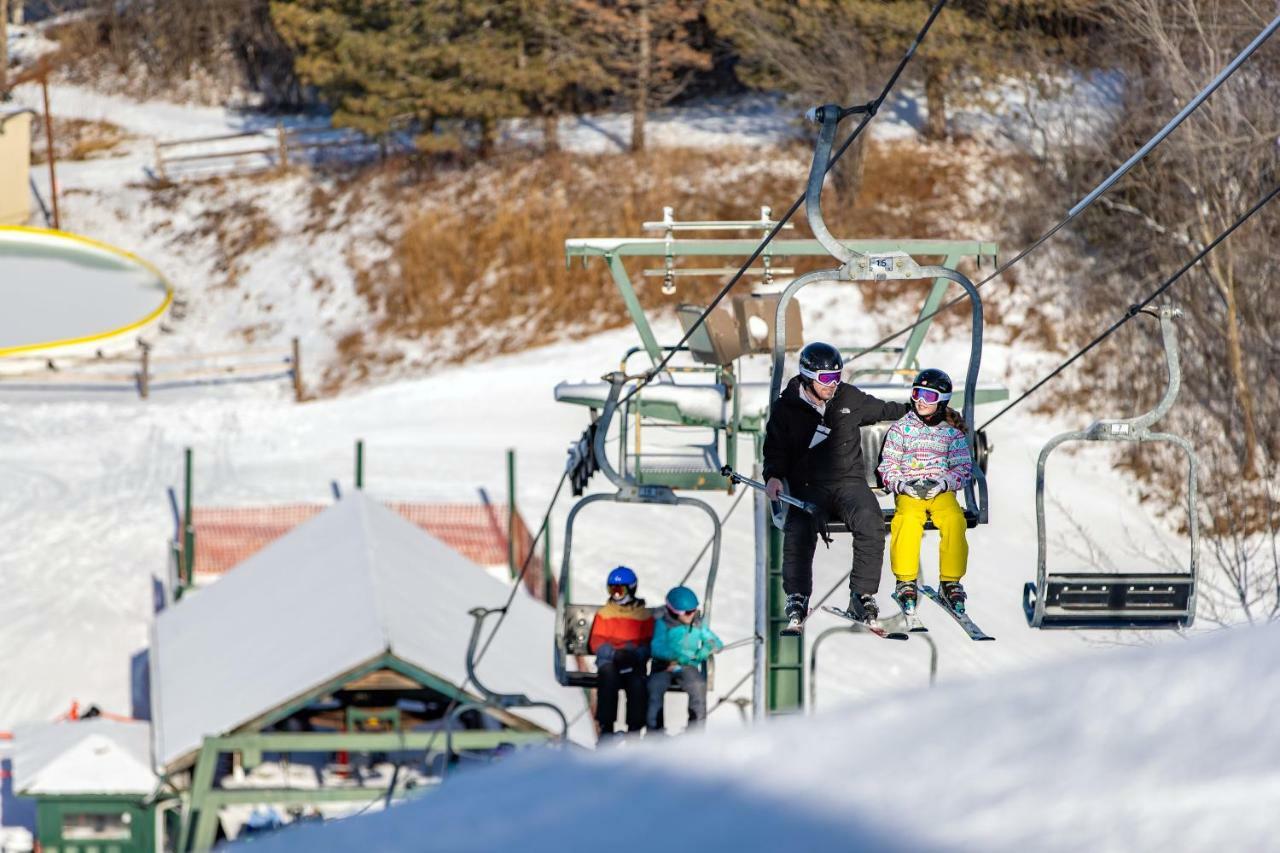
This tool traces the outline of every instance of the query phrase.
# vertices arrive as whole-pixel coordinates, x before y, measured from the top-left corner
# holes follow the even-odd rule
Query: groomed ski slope
[[[441,790],[389,812],[289,831],[250,848],[261,853],[363,851],[547,851],[601,849],[650,853],[653,849],[839,851],[1181,851],[1274,849],[1280,785],[1280,735],[1273,718],[1280,701],[1280,626],[1198,637],[1190,642],[1138,649],[935,689],[917,689],[803,718],[781,719],[749,731],[725,732],[633,744],[592,754],[543,752],[458,776]]]

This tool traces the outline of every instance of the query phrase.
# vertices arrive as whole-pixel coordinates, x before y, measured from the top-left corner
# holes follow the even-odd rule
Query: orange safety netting
[[[328,507],[317,504],[288,504],[272,506],[193,508],[192,522],[195,534],[195,573],[207,577],[224,573]],[[503,504],[425,504],[392,502],[388,507],[472,561],[485,566],[508,564],[507,525],[507,506]],[[532,537],[523,519],[517,512],[514,520],[515,561],[518,568],[529,553]],[[543,558],[535,552],[525,576],[525,583],[531,594],[543,598]]]

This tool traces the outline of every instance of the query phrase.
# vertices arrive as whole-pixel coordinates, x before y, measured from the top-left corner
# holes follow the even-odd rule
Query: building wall
[[[151,809],[127,798],[59,796],[55,797],[39,797],[37,805],[37,837],[42,853],[155,853],[154,815]],[[93,816],[102,816],[105,825],[95,830]]]
[[[29,177],[31,130],[32,115],[28,112],[6,115],[0,114],[0,224],[26,224],[30,216],[30,198]]]

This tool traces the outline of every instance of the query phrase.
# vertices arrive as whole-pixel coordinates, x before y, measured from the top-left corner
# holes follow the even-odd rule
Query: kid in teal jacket
[[[689,588],[681,586],[673,589],[667,594],[665,613],[656,621],[651,647],[653,665],[649,681],[649,698],[647,724],[650,731],[658,730],[658,717],[662,710],[665,693],[677,678],[689,698],[690,726],[700,724],[706,715],[706,679],[701,669],[702,664],[724,645],[718,636],[700,621],[697,595]]]

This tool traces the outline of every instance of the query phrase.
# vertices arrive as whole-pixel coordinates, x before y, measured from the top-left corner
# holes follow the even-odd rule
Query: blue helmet
[[[622,586],[633,587],[639,583],[636,575],[633,570],[625,566],[619,566],[610,572],[607,579],[607,586],[613,586],[618,585]]]
[[[670,590],[666,597],[666,604],[672,610],[680,612],[689,612],[697,610],[699,603],[696,593],[690,588],[683,586],[679,586]]]

